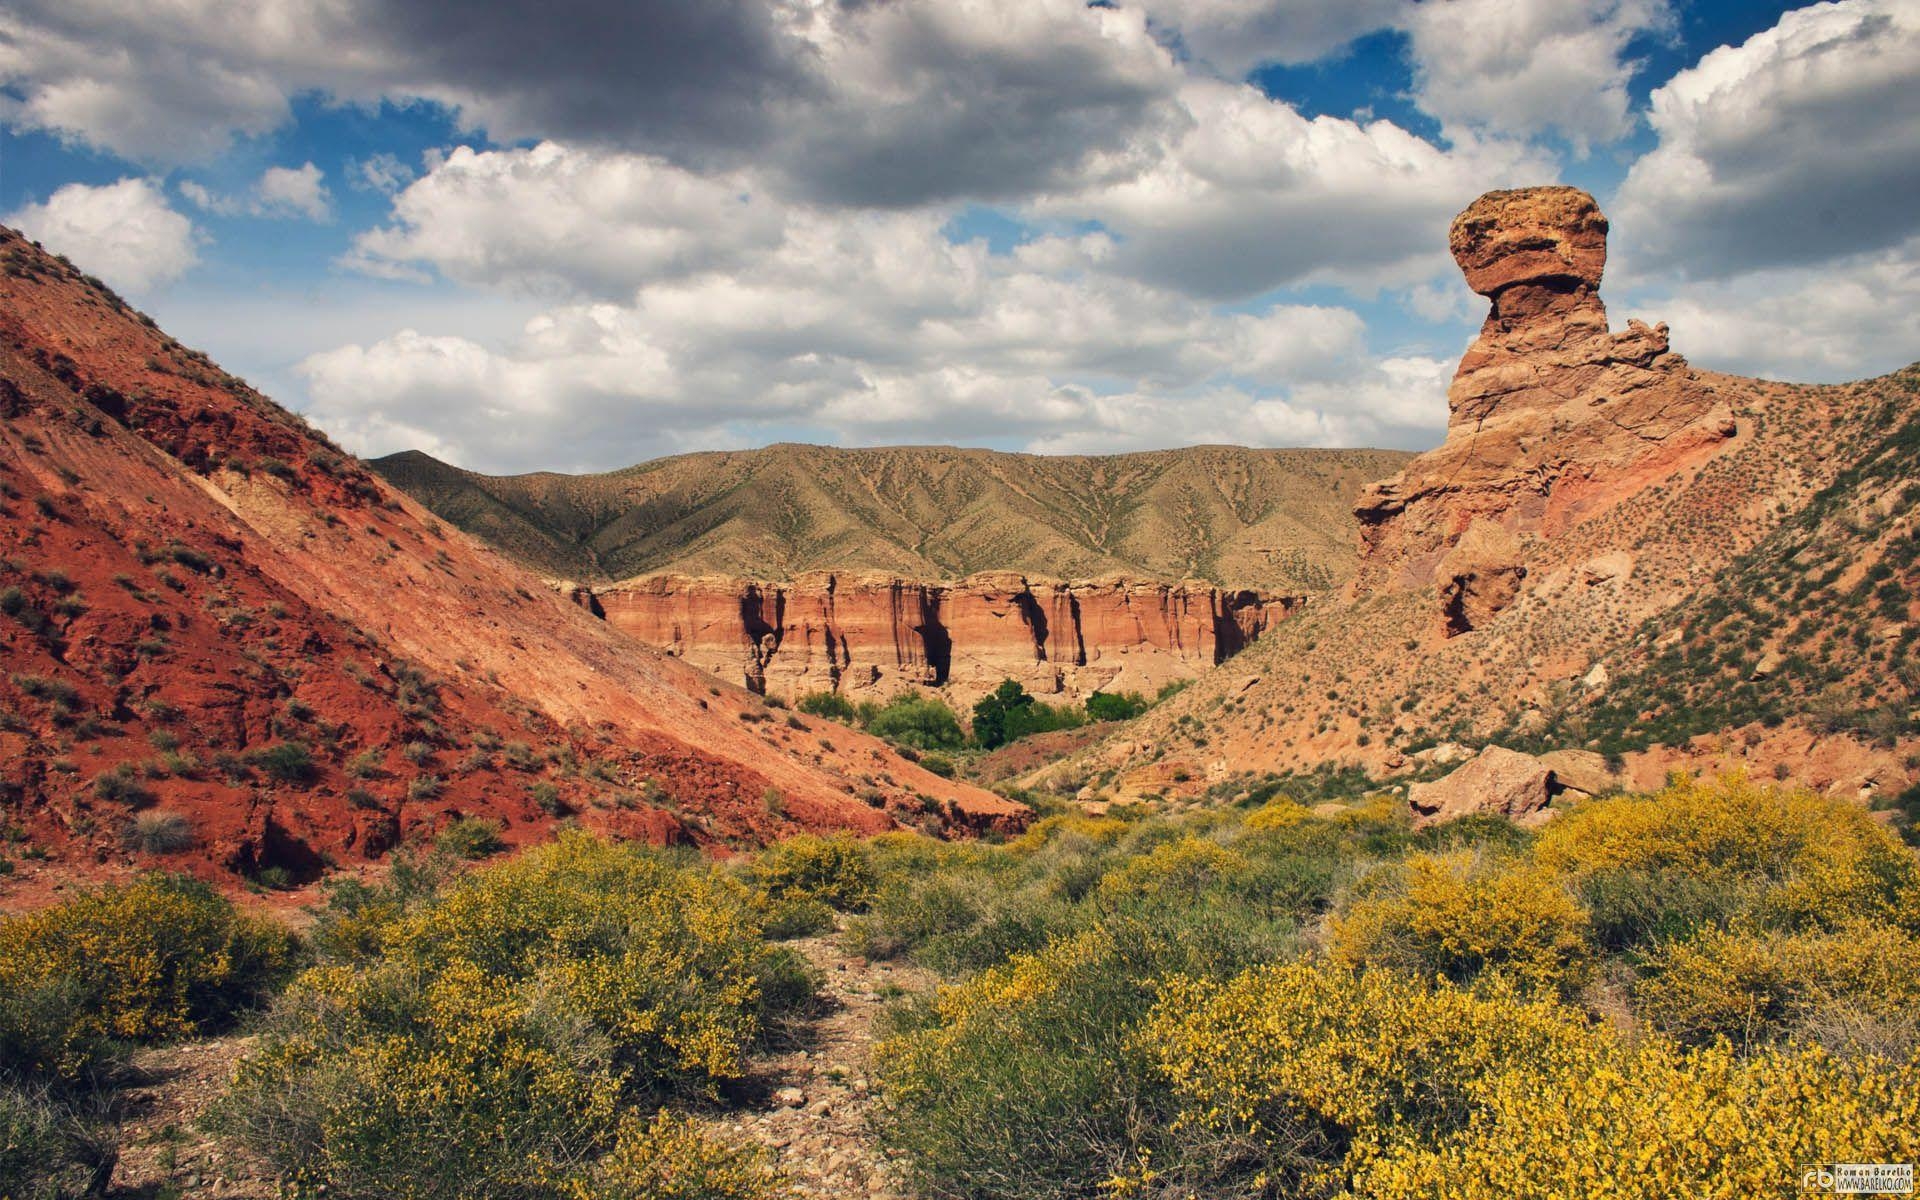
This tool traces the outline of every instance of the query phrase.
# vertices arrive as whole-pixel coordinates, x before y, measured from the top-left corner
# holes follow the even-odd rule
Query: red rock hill
[[[624,638],[488,548],[438,522],[293,416],[164,334],[97,282],[9,231],[0,230],[0,801],[13,871],[0,885],[23,897],[52,880],[155,865],[299,881],[370,858],[465,815],[501,822],[508,843],[541,839],[560,818],[658,842],[747,843],[802,829],[882,830],[904,820],[973,828],[1020,823],[1024,808],[927,773],[856,732],[765,708],[760,699]]]

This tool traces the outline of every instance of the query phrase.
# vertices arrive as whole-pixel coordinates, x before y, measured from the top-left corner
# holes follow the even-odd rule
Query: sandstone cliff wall
[[[1305,602],[1303,597],[1221,589],[1195,580],[1176,584],[1114,578],[1084,582],[1033,581],[1016,573],[989,573],[937,584],[884,576],[811,573],[787,583],[667,574],[642,577],[598,589],[561,586],[626,634],[753,690],[788,698],[813,691],[834,689],[857,699],[883,699],[906,687],[939,689],[966,706],[1007,678],[1017,679],[1035,695],[1080,699],[1095,690],[1154,692],[1168,682],[1188,678],[1230,657]]]

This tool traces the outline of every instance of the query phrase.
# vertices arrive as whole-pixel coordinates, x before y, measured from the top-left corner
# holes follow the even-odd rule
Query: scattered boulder
[[[1552,789],[1556,795],[1567,790],[1589,796],[1608,794],[1623,787],[1624,780],[1608,768],[1606,758],[1592,751],[1573,749],[1554,750],[1538,758],[1553,774]]]
[[[1416,829],[1474,814],[1502,815],[1528,825],[1546,821],[1554,773],[1545,763],[1527,754],[1496,746],[1488,746],[1469,762],[1439,780],[1413,785],[1407,796]]]
[[[1591,691],[1603,691],[1608,687],[1611,681],[1611,675],[1604,663],[1595,663],[1592,667],[1581,679],[1582,686]]]

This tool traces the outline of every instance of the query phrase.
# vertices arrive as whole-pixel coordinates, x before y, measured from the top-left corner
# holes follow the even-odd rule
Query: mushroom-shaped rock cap
[[[1591,195],[1574,187],[1550,186],[1488,192],[1475,201],[1451,223],[1449,247],[1474,292],[1491,297],[1516,284],[1544,284],[1560,292],[1591,292],[1598,287],[1605,265],[1608,222]]]

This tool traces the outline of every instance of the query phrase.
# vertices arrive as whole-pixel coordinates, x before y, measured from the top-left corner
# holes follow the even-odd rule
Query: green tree
[[[1005,744],[1029,729],[1025,728],[1027,712],[1034,704],[1034,700],[1017,680],[1005,679],[994,691],[979,701],[974,708],[973,733],[975,740],[984,748],[991,750]]]

